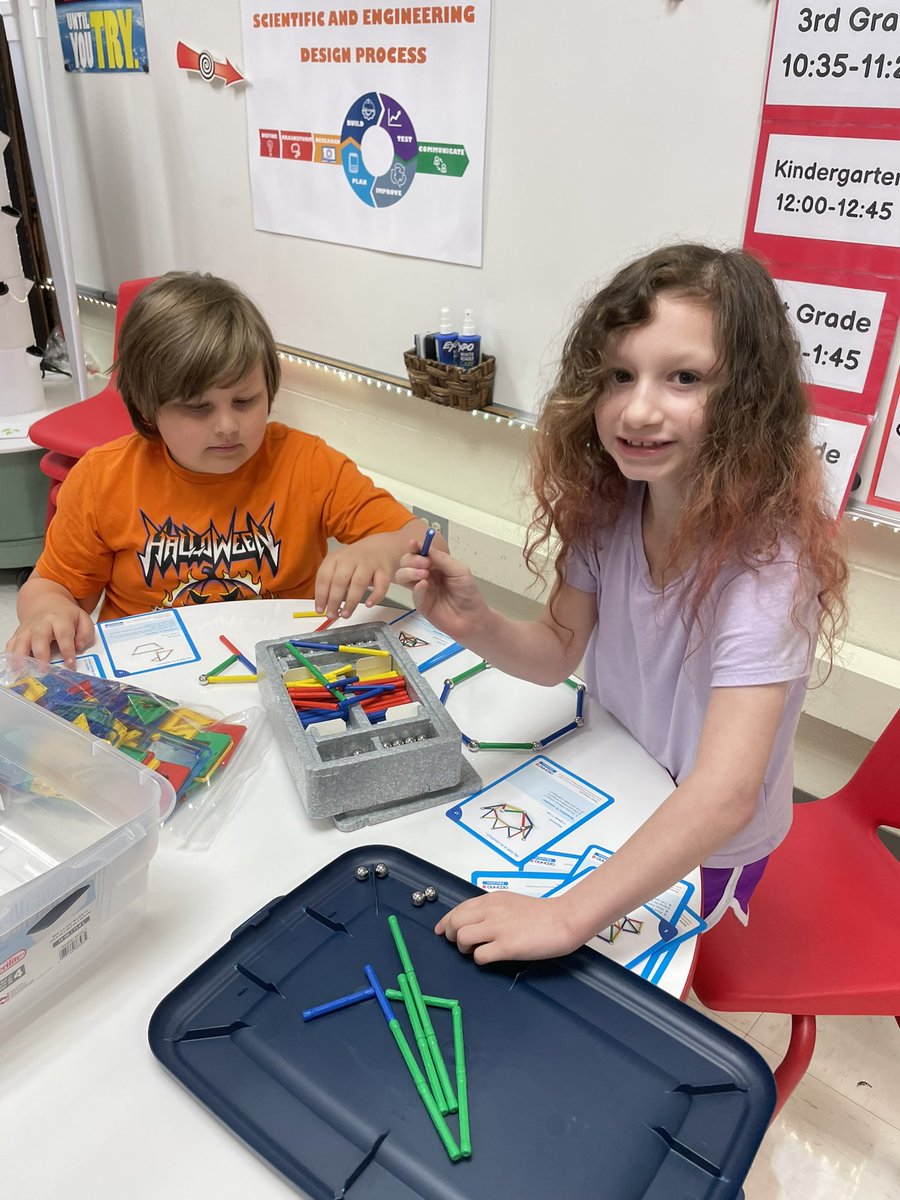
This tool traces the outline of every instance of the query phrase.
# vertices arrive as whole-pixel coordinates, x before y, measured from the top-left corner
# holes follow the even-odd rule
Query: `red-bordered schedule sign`
[[[769,261],[768,267],[782,296],[800,342],[808,379],[812,385],[814,406],[818,409],[871,414],[875,412],[900,311],[900,294],[895,281],[872,275],[842,273],[810,268],[805,270]]]
[[[766,117],[779,121],[804,119],[816,122],[829,120],[869,127],[882,126],[900,127],[900,9],[897,5],[838,3],[833,0],[778,0],[764,101]]]
[[[815,447],[824,467],[827,495],[836,515],[843,511],[854,483],[872,418],[864,414],[835,412],[824,410],[815,413],[813,434]]]
[[[882,434],[882,440],[879,448],[867,502],[873,504],[900,512],[900,402],[900,376],[898,376],[886,424]]]
[[[895,277],[900,273],[900,128],[865,128],[833,122],[775,122],[763,120],[752,185],[745,244],[768,260],[808,269],[827,269],[848,274],[860,272]]]

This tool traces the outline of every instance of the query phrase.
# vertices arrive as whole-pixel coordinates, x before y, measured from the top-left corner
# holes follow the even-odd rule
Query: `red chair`
[[[58,471],[60,458],[68,459],[70,467],[91,448],[132,432],[133,426],[127,411],[114,383],[110,382],[100,393],[84,400],[57,410],[35,421],[28,430],[32,442],[52,452],[57,457],[50,459],[46,454],[41,461],[41,469],[51,478],[59,482],[65,477],[45,468],[45,464],[53,466]],[[154,279],[147,278],[122,282],[118,292],[114,341],[114,353],[117,348],[119,333],[124,316],[137,294]],[[47,525],[55,512],[55,496],[59,487],[52,488],[48,508]]]
[[[790,1013],[793,1027],[788,1051],[775,1073],[778,1095],[775,1117],[809,1066],[815,1044],[817,1015],[892,1015],[900,1023],[900,864],[879,838],[878,826],[900,826],[900,712],[896,714],[849,782],[830,797],[795,805],[793,824],[786,840],[775,852],[752,898],[747,929],[729,916],[700,938],[693,988],[701,1001],[711,1010]]]

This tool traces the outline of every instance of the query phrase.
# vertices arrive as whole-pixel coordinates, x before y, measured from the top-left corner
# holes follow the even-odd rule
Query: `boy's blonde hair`
[[[155,280],[137,295],[125,316],[119,334],[114,379],[137,432],[151,440],[159,437],[156,420],[160,407],[173,400],[196,398],[212,387],[233,387],[258,365],[262,365],[270,409],[280,382],[280,366],[271,329],[254,303],[235,284],[213,275],[193,272],[170,272]]]

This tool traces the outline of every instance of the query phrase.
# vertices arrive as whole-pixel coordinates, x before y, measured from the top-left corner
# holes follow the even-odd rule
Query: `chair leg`
[[[816,1040],[816,1016],[798,1015],[791,1015],[792,1026],[790,1042],[784,1058],[774,1073],[777,1090],[777,1102],[772,1118],[773,1122],[805,1073],[811,1060]]]

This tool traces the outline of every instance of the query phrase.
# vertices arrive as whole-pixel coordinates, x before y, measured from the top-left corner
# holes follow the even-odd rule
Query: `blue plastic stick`
[[[433,527],[429,527],[425,533],[420,552],[421,556],[427,556],[434,538],[436,531]]]
[[[419,672],[423,673],[427,670],[447,660],[466,648],[460,644],[454,641],[442,650],[421,663],[418,667]]]
[[[372,986],[345,996],[302,1011],[302,1017],[305,1022],[320,1016],[355,1004],[372,998],[377,995]]]

